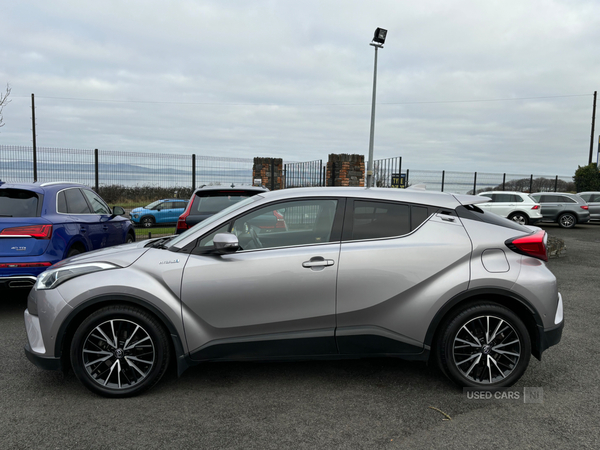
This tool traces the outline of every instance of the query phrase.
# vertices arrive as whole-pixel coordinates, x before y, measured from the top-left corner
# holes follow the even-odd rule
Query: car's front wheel
[[[566,214],[563,214],[559,217],[558,222],[559,226],[563,228],[572,228],[576,225],[577,221],[575,216],[574,215],[569,213],[564,213]]]
[[[77,329],[71,342],[70,354],[73,369],[77,377],[87,388],[96,393],[108,397],[126,397],[136,395],[154,386],[166,371],[170,356],[170,348],[167,334],[161,324],[152,316],[142,309],[126,305],[111,305],[98,310],[85,319]]]
[[[490,388],[507,387],[513,385],[524,373],[529,363],[531,352],[531,342],[529,334],[522,320],[510,310],[498,304],[490,302],[478,302],[460,310],[443,325],[437,347],[439,362],[444,373],[457,384],[464,387]]]
[[[154,225],[155,221],[153,217],[149,216],[144,216],[146,217],[141,218],[140,222],[143,227],[148,228],[152,227]]]
[[[522,225],[528,225],[529,223],[529,217],[524,213],[516,212],[518,213],[513,213],[508,217],[509,219]]]

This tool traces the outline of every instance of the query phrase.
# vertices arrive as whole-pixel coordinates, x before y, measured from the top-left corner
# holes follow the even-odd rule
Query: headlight
[[[99,262],[97,263],[89,263],[70,265],[49,270],[44,272],[38,276],[35,286],[35,289],[40,290],[45,290],[52,289],[67,280],[81,275],[106,270],[120,268],[119,266],[109,263]]]

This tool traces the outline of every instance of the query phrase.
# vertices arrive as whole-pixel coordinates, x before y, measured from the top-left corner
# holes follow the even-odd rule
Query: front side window
[[[101,198],[97,196],[94,192],[84,189],[83,192],[87,198],[89,202],[92,207],[93,212],[96,214],[106,215],[110,215],[110,209],[104,202]]]
[[[314,199],[310,200],[301,200],[272,204],[258,209],[234,220],[229,228],[223,226],[201,239],[200,243],[206,246],[212,245],[215,233],[229,231],[237,236],[241,250],[248,250],[268,248],[277,248],[302,245],[326,243],[332,241],[332,231],[337,209],[338,200],[328,199]]]
[[[579,195],[584,201],[589,202],[592,197],[592,194],[579,194]]]

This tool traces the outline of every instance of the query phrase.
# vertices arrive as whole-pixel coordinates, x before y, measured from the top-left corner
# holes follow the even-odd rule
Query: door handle
[[[302,265],[305,268],[316,268],[321,269],[328,266],[333,266],[334,264],[334,260],[328,259],[327,260],[321,257],[314,257],[307,261],[303,262]]]

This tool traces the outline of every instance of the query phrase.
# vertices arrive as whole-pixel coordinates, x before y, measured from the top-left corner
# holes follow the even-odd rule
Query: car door
[[[429,323],[442,304],[468,287],[471,242],[458,217],[451,211],[441,211],[423,206],[392,202],[353,200],[346,206],[347,216],[345,221],[338,274],[336,340],[341,354],[416,354],[423,351],[423,344]],[[456,287],[448,292],[449,285]]]
[[[94,191],[86,189],[82,190],[90,205],[94,219],[98,223],[99,231],[102,235],[102,240],[100,248],[110,246],[123,244],[126,240],[126,219],[120,216],[113,216],[109,207]]]
[[[197,246],[188,259],[183,274],[181,295],[186,336],[191,355],[194,360],[261,358],[269,357],[326,355],[338,353],[334,339],[336,282],[340,245],[343,201],[331,198],[318,198],[274,203],[256,209],[218,227],[200,239]],[[236,235],[241,249],[233,254],[217,255],[209,253],[215,233],[229,231]],[[287,229],[276,233],[264,232],[252,222],[264,214],[272,214],[276,209],[286,216]]]
[[[76,223],[78,229],[78,233],[86,243],[88,250],[94,250],[106,246],[106,236],[102,226],[97,215],[92,213],[90,206],[81,190],[76,187],[65,189],[59,192],[57,198],[58,203],[57,208],[58,212],[66,211],[67,216],[66,221]]]
[[[589,199],[588,203],[591,219],[596,220],[600,220],[600,194],[592,194]]]
[[[542,207],[542,214],[545,219],[555,221],[563,208],[563,204],[559,200],[559,196],[552,194],[544,194],[539,197],[539,202]]]

